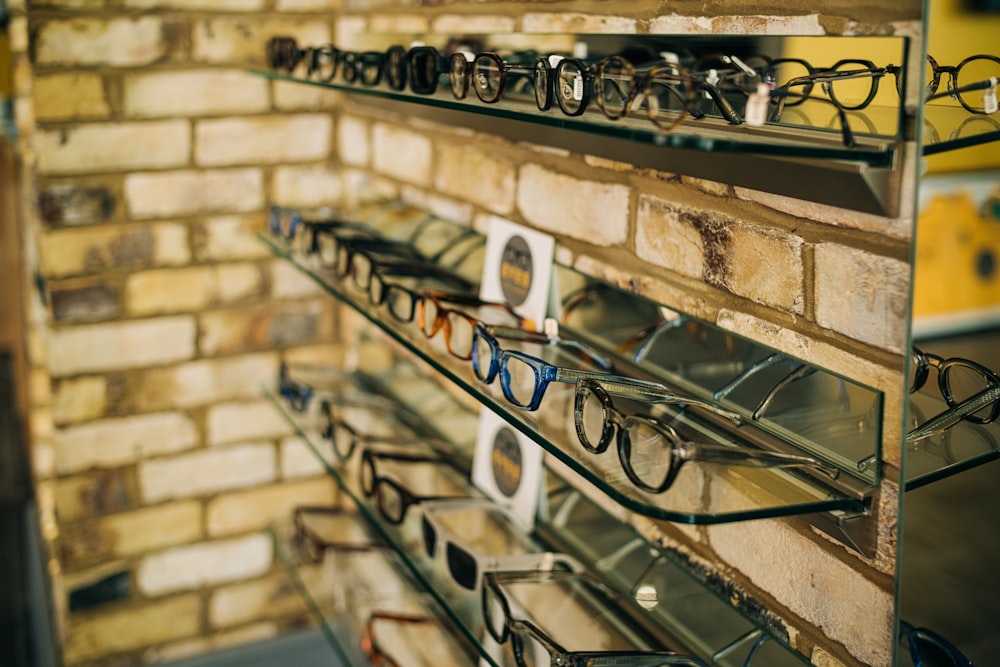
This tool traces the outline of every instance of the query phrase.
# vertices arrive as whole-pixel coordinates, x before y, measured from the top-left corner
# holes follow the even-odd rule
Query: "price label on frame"
[[[495,217],[490,220],[480,292],[480,297],[486,300],[506,302],[520,315],[531,320],[540,328],[547,315],[552,278],[552,266],[554,250],[554,239],[550,236],[504,219]]]

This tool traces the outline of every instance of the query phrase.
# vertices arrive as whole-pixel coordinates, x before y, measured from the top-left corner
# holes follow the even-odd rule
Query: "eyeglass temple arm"
[[[484,325],[487,331],[496,338],[502,338],[527,342],[551,345],[557,347],[565,347],[574,349],[591,361],[604,368],[609,369],[614,366],[613,360],[606,354],[581,341],[556,335],[550,335],[545,333],[510,327],[495,325]]]
[[[484,572],[490,571],[494,572],[515,571],[551,571],[559,566],[563,566],[574,572],[580,572],[585,569],[582,563],[568,554],[557,552],[537,552],[525,554],[502,554],[483,557],[484,567]]]
[[[995,402],[1000,400],[1000,384],[995,384],[933,417],[907,434],[906,443],[912,443],[953,427],[968,416]]]
[[[965,85],[957,88],[951,88],[948,90],[926,97],[925,101],[929,101],[945,97],[950,97],[961,93],[979,90],[987,90],[998,85],[998,80],[995,76],[988,79]]]
[[[721,445],[687,441],[677,447],[675,454],[685,461],[700,461],[761,468],[782,467],[813,467],[833,479],[839,477],[839,469],[812,457]]]
[[[672,391],[663,385],[655,382],[649,382],[623,376],[605,375],[597,374],[592,376],[609,395],[622,398],[636,400],[642,400],[646,402],[691,405],[701,407],[726,418],[738,425],[746,422],[740,414],[726,409],[712,402],[680,394]],[[579,373],[583,371],[564,370],[568,372]]]

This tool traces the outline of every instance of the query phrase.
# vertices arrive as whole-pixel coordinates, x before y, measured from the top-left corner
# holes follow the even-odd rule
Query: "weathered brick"
[[[311,111],[329,112],[330,109],[339,107],[343,105],[344,94],[337,90],[316,86],[305,86],[299,83],[279,81],[272,81],[272,100],[275,109],[282,112]]]
[[[815,247],[815,289],[816,319],[819,324],[855,339],[895,352],[901,351],[905,341],[909,315],[908,307],[910,273],[908,263],[833,243],[822,243]]]
[[[118,511],[134,507],[137,503],[127,469],[114,469],[110,470],[95,470],[82,474],[59,478],[54,484],[53,495],[54,504],[60,521],[66,522],[105,513]]]
[[[629,220],[630,190],[627,186],[579,179],[553,171],[535,164],[526,164],[521,167],[518,178],[517,205],[522,214],[529,223],[545,231],[562,234],[600,246],[621,245],[627,239]]]
[[[261,618],[273,618],[301,612],[305,609],[303,600],[286,576],[268,576],[262,578],[221,587],[213,592],[208,603],[208,619],[211,627],[225,627],[237,625]]]
[[[39,195],[39,212],[45,222],[53,224],[75,225],[106,221],[113,217],[118,199],[107,185],[79,185],[75,184],[56,184],[44,186]]]
[[[314,280],[284,260],[276,260],[270,265],[271,293],[273,298],[280,299],[289,299],[323,295],[322,290]]]
[[[429,31],[429,23],[426,17],[414,14],[407,14],[399,12],[385,12],[369,16],[369,31],[373,33],[401,34],[422,34]]]
[[[673,206],[664,201],[640,196],[636,220],[636,254],[640,259],[671,270],[691,278],[702,279],[706,272],[706,242],[695,226]]]
[[[123,111],[127,117],[164,117],[216,115],[236,113],[260,113],[269,109],[269,93],[267,81],[262,78],[248,76],[245,71],[225,69],[186,70],[138,73],[126,77],[124,81]]]
[[[426,186],[431,185],[433,151],[431,141],[425,136],[416,132],[396,126],[379,123],[373,127],[372,143],[373,167],[377,172],[417,185]]]
[[[825,30],[819,21],[819,16],[815,14],[796,16],[764,16],[760,15],[738,16],[695,17],[683,16],[675,13],[652,18],[649,22],[649,32],[653,34],[771,34],[824,35]]]
[[[167,317],[149,320],[117,322],[77,326],[50,332],[49,367],[54,377],[94,371],[123,369],[175,362],[192,358],[195,351],[195,320],[190,317]]]
[[[513,210],[516,179],[516,167],[513,162],[503,157],[482,151],[475,150],[466,145],[445,144],[439,146],[436,161],[437,167],[434,174],[434,184],[436,189],[450,195],[466,199],[486,209],[502,215],[510,214]]]
[[[108,226],[58,230],[47,234],[41,239],[41,267],[48,277],[60,277],[86,273],[95,273],[111,269],[135,270],[160,266],[180,265],[190,261],[190,252],[187,245],[187,229],[182,225],[170,223],[144,225]]]
[[[339,173],[329,166],[283,166],[275,169],[272,188],[274,201],[286,206],[294,206],[309,207],[327,205],[338,201],[344,192]]]
[[[157,595],[258,576],[270,567],[272,560],[272,547],[270,539],[265,535],[257,534],[234,539],[214,541],[172,549],[147,557],[140,565],[136,574],[136,578],[139,589],[148,595]]]
[[[305,20],[301,18],[271,19],[257,15],[235,17],[213,17],[195,21],[192,30],[192,57],[195,61],[205,63],[228,63],[244,67],[249,62],[256,62],[263,66],[266,40],[275,35],[293,36],[300,44],[322,44],[331,42],[329,20],[319,16],[314,20]]]
[[[341,9],[343,5],[343,0],[277,0],[275,6],[278,11],[316,11]]]
[[[266,246],[258,240],[257,234],[265,228],[264,216],[260,213],[251,215],[211,217],[196,225],[192,232],[192,242],[195,258],[199,260],[228,260],[257,259],[271,255]]]
[[[367,166],[370,160],[370,123],[363,119],[353,116],[344,115],[339,118],[337,128],[337,146],[340,159],[346,164],[357,166]]]
[[[35,77],[33,91],[36,114],[39,121],[101,119],[109,116],[110,109],[106,96],[102,77],[98,73],[86,72],[72,72]]]
[[[77,18],[62,20],[50,20],[41,25],[35,41],[35,59],[38,65],[95,65],[132,66],[147,65],[164,59],[170,52],[171,26],[160,17],[152,16],[141,16],[132,18]]]
[[[211,536],[221,536],[252,531],[265,530],[271,522],[289,517],[297,505],[328,505],[335,499],[335,482],[327,476],[299,482],[287,482],[277,485],[245,491],[219,495],[208,502],[206,509],[206,525]]]
[[[128,208],[134,218],[147,218],[198,213],[227,213],[257,210],[263,206],[263,176],[259,168],[198,171],[180,171],[156,173],[132,173],[125,177],[125,192]]]
[[[50,131],[40,130],[35,135],[39,174],[75,174],[138,169],[178,167],[188,164],[191,150],[190,129],[186,120],[165,120],[123,123],[80,125],[70,129],[62,128]]]
[[[750,521],[712,526],[708,532],[708,539],[718,555],[796,615],[823,629],[828,636],[848,647],[862,665],[891,665],[891,642],[889,638],[894,606],[892,594],[866,578],[864,574],[836,556],[817,549],[812,541],[785,524],[771,521]],[[730,484],[716,484],[713,479],[713,502],[731,494],[739,504],[740,491]]]
[[[142,495],[146,502],[158,502],[164,500],[197,496],[269,482],[275,480],[275,451],[272,445],[265,443],[247,443],[228,447],[196,451],[169,458],[146,459],[139,462],[139,479]]]
[[[221,401],[254,398],[258,397],[262,384],[273,382],[277,374],[278,362],[277,354],[264,353],[252,355],[198,361],[167,368],[149,369],[136,378],[128,396],[138,410],[159,410],[175,407],[192,407]]]
[[[212,406],[208,409],[206,420],[206,439],[209,445],[224,444],[251,438],[269,438],[282,436],[290,433],[290,427],[268,400],[260,400],[222,403]]]
[[[201,315],[200,323],[199,349],[205,354],[228,354],[301,344],[331,338],[335,332],[332,304],[327,299],[302,303],[291,303],[214,311]]]
[[[195,128],[195,162],[202,166],[219,166],[241,164],[267,164],[272,163],[317,160],[327,157],[330,151],[330,141],[332,133],[332,120],[329,114],[300,114],[292,115],[248,118],[230,118],[197,121]],[[247,137],[253,137],[253,141],[247,141]]]
[[[791,312],[802,313],[804,308],[803,259],[803,243],[802,238],[776,230],[763,229],[743,224],[735,224],[730,227],[730,254],[726,271],[725,286],[732,292],[763,304]]]
[[[96,375],[58,381],[52,394],[52,419],[58,424],[62,424],[96,418],[103,415],[108,403],[107,390],[107,381],[104,376]]]
[[[325,470],[324,465],[303,440],[295,435],[282,440],[280,444],[280,463],[281,475],[283,479],[292,479],[304,477],[312,477],[324,474]]]
[[[124,0],[123,7],[138,9],[174,9],[204,11],[237,12],[253,11],[262,9],[265,4],[264,0]]]
[[[522,18],[522,32],[561,34],[608,33],[615,34],[632,34],[638,31],[635,19],[619,16],[563,12],[552,12],[550,13],[526,13]]]
[[[177,452],[194,447],[198,441],[197,429],[190,419],[179,413],[157,413],[96,421],[55,431],[53,438],[56,454],[56,468],[62,474],[82,471],[92,467],[118,467],[139,461],[145,457]]]
[[[132,274],[127,278],[125,288],[128,312],[141,315],[202,310],[207,306],[232,303],[263,294],[263,278],[255,265],[214,265],[150,271]]]
[[[60,283],[50,285],[49,296],[53,320],[60,323],[69,322],[85,322],[112,319],[121,313],[121,294],[115,286],[104,284],[90,284]]]
[[[200,596],[192,594],[173,597],[159,601],[145,601],[140,605],[129,605],[104,612],[74,619],[69,624],[63,656],[67,664],[75,664],[111,654],[137,649],[145,646],[195,635],[199,630],[202,608]]]
[[[517,20],[513,16],[505,15],[490,15],[446,14],[435,17],[432,21],[431,32],[441,34],[483,34],[515,32],[517,27]]]
[[[119,557],[133,556],[150,551],[194,541],[202,537],[201,518],[202,512],[201,503],[197,501],[184,501],[114,514],[65,527],[60,544],[63,563],[70,566]]]
[[[894,218],[859,212],[800,199],[772,194],[740,187],[735,187],[734,192],[739,198],[758,203],[772,209],[810,220],[843,228],[880,233],[889,237],[909,239],[912,234],[912,218],[906,215]],[[901,199],[906,199],[904,194]]]

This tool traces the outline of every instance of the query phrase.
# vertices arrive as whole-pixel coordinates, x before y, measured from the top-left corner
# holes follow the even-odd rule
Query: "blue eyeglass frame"
[[[552,381],[570,384],[574,384],[580,379],[592,379],[610,383],[623,383],[646,386],[652,391],[667,391],[663,385],[599,371],[589,371],[556,366],[532,355],[516,350],[505,350],[499,346],[494,330],[502,336],[538,343],[548,344],[571,349],[576,348],[583,357],[596,364],[608,368],[612,368],[612,362],[594,349],[598,357],[592,357],[586,344],[570,339],[559,339],[536,333],[503,327],[496,327],[477,322],[474,329],[472,343],[472,363],[475,374],[486,385],[492,384],[499,375],[502,393],[511,404],[528,411],[534,411],[538,409],[548,386]],[[511,389],[511,378],[508,365],[512,358],[524,363],[532,369],[535,379],[532,397],[527,403],[517,400]],[[481,344],[487,345],[490,351],[490,361],[487,368],[481,368],[478,351]]]

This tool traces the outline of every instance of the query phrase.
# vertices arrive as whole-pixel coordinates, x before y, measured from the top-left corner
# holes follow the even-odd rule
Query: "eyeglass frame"
[[[678,665],[686,667],[708,667],[703,661],[695,657],[665,650],[639,650],[570,651],[560,644],[533,622],[525,618],[518,618],[513,615],[508,597],[501,588],[502,582],[537,581],[559,577],[571,577],[613,599],[613,594],[600,582],[579,571],[545,571],[495,571],[485,573],[480,599],[485,625],[490,636],[501,645],[511,641],[513,654],[518,667],[531,667],[524,659],[524,646],[517,630],[524,629],[548,652],[551,664],[569,667],[583,667],[594,664],[613,664],[613,659],[622,659],[630,665],[655,667],[659,665]],[[499,603],[504,616],[503,631],[499,637],[494,633],[495,629],[488,619],[490,615],[488,594],[492,594]]]
[[[369,662],[380,667],[384,667],[388,661],[388,667],[400,667],[400,663],[380,647],[375,637],[374,626],[376,621],[384,621],[405,624],[423,624],[427,623],[441,625],[439,620],[432,616],[375,610],[370,613],[366,619],[361,640],[361,650]],[[382,661],[375,663],[375,657],[381,657]]]
[[[320,537],[317,533],[306,526],[304,516],[308,514],[352,517],[364,530],[364,520],[361,514],[355,510],[338,506],[304,505],[298,505],[293,508],[292,519],[294,530],[292,537],[292,541],[304,561],[313,564],[322,562],[325,552],[330,551],[365,553],[377,550],[394,551],[389,544],[372,539],[362,544],[343,542],[330,541]],[[308,553],[304,551],[304,545],[307,541],[314,549]]]
[[[916,346],[912,346],[910,360],[913,378],[910,387],[910,393],[915,393],[925,385],[932,367],[938,372],[938,388],[947,405],[953,410],[968,399],[957,400],[948,380],[952,367],[963,367],[971,370],[983,377],[986,386],[978,394],[991,388],[1000,386],[1000,374],[975,361],[959,357],[945,358],[922,350]],[[997,403],[988,417],[977,417],[971,412],[966,412],[961,418],[974,423],[987,424],[996,421],[1000,416],[1000,403]]]
[[[320,416],[321,420],[320,433],[322,439],[329,442],[334,455],[342,462],[351,459],[359,443],[395,446],[427,446],[432,448],[439,447],[446,448],[447,444],[445,441],[415,434],[403,435],[385,435],[360,432],[345,420],[335,416],[333,412],[334,401],[328,397],[323,399],[320,405]],[[334,438],[334,429],[338,426],[347,431],[351,439],[346,451],[342,451],[336,444]],[[347,400],[338,400],[336,405],[347,407],[362,407],[376,410],[375,406]]]
[[[925,85],[925,101],[940,97],[937,92],[940,85],[941,74],[947,74],[951,76],[946,86],[945,95],[954,96],[965,109],[971,113],[982,115],[991,115],[985,111],[973,108],[964,101],[960,93],[990,87],[988,86],[976,87],[976,85],[958,86],[958,71],[970,62],[979,59],[992,60],[1000,67],[1000,57],[988,54],[978,54],[965,58],[957,66],[942,66],[928,53],[926,57],[932,72],[932,80]],[[996,86],[996,80],[990,84]]]
[[[583,564],[569,554],[551,551],[538,551],[519,554],[500,554],[484,555],[467,544],[435,518],[436,514],[461,511],[473,508],[481,508],[490,512],[496,512],[505,517],[514,531],[524,527],[520,519],[507,507],[489,498],[481,497],[428,499],[419,505],[424,553],[435,563],[444,564],[451,580],[458,588],[475,594],[480,592],[486,574],[493,571],[512,570],[547,571],[558,567],[578,571],[583,569]],[[460,582],[451,569],[451,561],[448,557],[449,546],[462,552],[476,564],[476,579],[471,588]],[[434,536],[433,544],[428,540],[428,529],[433,530]]]
[[[627,478],[638,488],[654,494],[663,493],[671,487],[684,464],[690,461],[757,467],[813,467],[834,480],[839,474],[839,469],[811,457],[710,443],[689,441],[681,437],[672,426],[650,415],[640,414],[626,414],[614,406],[609,393],[601,384],[589,378],[578,380],[574,403],[574,424],[578,440],[583,448],[594,454],[603,454],[615,439],[620,465]],[[627,436],[631,424],[644,425],[660,435],[671,448],[669,463],[663,479],[659,484],[651,484],[638,475],[631,463],[631,443]],[[590,442],[585,433],[583,411],[589,395],[595,396],[602,407],[602,432],[600,440],[596,445]]]
[[[406,488],[402,483],[393,478],[378,474],[375,464],[376,460],[410,463],[428,463],[441,464],[456,469],[455,462],[448,458],[440,456],[389,452],[378,452],[366,448],[362,453],[359,469],[360,482],[359,487],[365,497],[375,500],[375,504],[383,518],[392,525],[399,525],[403,523],[411,507],[421,505],[425,502],[450,499],[457,500],[465,499],[466,496],[419,495]],[[401,509],[398,517],[388,512],[381,489],[385,484],[398,494],[401,502]],[[370,471],[371,484],[367,483],[366,470]]]

